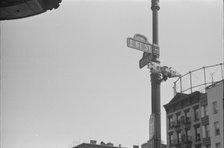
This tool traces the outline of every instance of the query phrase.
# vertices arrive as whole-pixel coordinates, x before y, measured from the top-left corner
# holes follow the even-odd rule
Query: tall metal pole
[[[154,135],[152,139],[152,143],[151,144],[152,148],[160,148],[161,146],[161,121],[160,102],[160,90],[161,78],[161,74],[157,73],[151,73],[151,95],[152,115],[154,115]],[[151,5],[153,24],[152,28],[153,30],[153,44],[159,45],[158,34],[158,12],[160,8],[159,5],[159,0],[153,0],[151,1]]]
[[[152,27],[153,31],[153,44],[150,44],[145,36],[139,34],[135,34],[133,38],[127,38],[127,46],[138,50],[143,51],[143,57],[140,59],[139,64],[139,68],[143,68],[144,66],[148,65],[148,67],[151,71],[151,105],[152,110],[149,121],[149,139],[148,144],[147,142],[149,148],[160,148],[161,146],[161,112],[160,105],[161,107],[160,98],[160,86],[162,81],[166,81],[168,77],[169,78],[176,77],[180,77],[180,81],[181,79],[180,74],[175,71],[171,69],[171,67],[164,66],[154,65],[155,63],[159,64],[161,62],[158,60],[160,51],[159,49],[158,18],[158,12],[160,8],[159,5],[159,0],[151,0],[152,19],[153,25]]]

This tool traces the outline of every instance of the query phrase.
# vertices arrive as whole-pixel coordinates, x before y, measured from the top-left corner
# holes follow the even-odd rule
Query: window
[[[220,135],[219,122],[217,121],[213,123],[215,124],[214,125],[215,135]]]
[[[180,113],[178,113],[176,114],[177,124],[180,124],[181,120],[181,118]]]
[[[196,137],[195,135],[196,139],[194,140],[199,141],[200,141],[200,130],[199,126],[195,126],[195,133]]]
[[[190,122],[190,110],[189,109],[184,111],[185,113],[185,122]]]
[[[178,143],[181,143],[182,142],[181,135],[181,131],[178,131],[177,133],[177,137]]]
[[[213,101],[213,112],[214,114],[218,113],[217,102],[216,100],[214,103]]]
[[[189,109],[184,111],[185,113],[185,117],[190,117],[190,113]]]
[[[173,133],[169,133],[169,139],[170,145],[173,145],[174,143],[174,138]]]
[[[190,129],[186,129],[186,136],[190,136]]]
[[[190,138],[191,132],[190,134],[190,129],[186,129],[186,136],[185,141],[191,141],[191,136]]]
[[[201,117],[203,117],[207,115],[208,115],[207,109],[207,105],[205,105],[201,107]]]
[[[171,117],[168,117],[169,127],[170,128],[174,127],[173,126],[173,116],[169,116]]]
[[[220,143],[216,143],[216,148],[221,148],[221,144]]]
[[[203,138],[209,137],[210,136],[209,125],[205,125],[203,126],[202,127],[202,132]]]
[[[199,107],[198,106],[194,108],[194,111],[195,121],[199,120]]]

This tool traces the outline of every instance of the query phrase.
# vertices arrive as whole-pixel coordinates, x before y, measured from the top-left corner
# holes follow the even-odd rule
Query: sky
[[[1,23],[1,148],[68,148],[92,140],[102,141],[106,143],[111,142],[116,146],[120,145],[130,148],[134,145],[140,145],[148,141],[149,133],[149,119],[151,112],[151,96],[150,71],[146,68],[140,69],[138,64],[143,52],[127,47],[126,42],[127,37],[132,37],[136,34],[144,34],[152,43],[152,21],[151,2],[147,0],[116,0],[112,1],[106,0],[63,0],[59,8],[39,15],[22,19],[3,21]],[[161,0],[159,15],[159,40],[161,65],[170,66],[177,70],[180,74],[205,66],[223,62],[223,6],[221,0]],[[172,78],[161,84],[161,105],[168,103],[173,97],[173,83],[177,78]],[[161,107],[162,125],[162,139],[166,144],[166,124],[164,107]]]

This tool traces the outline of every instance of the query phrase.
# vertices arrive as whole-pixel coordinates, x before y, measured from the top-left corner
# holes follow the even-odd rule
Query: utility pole
[[[150,76],[151,78],[151,113],[149,121],[149,135],[148,148],[161,148],[161,119],[160,104],[161,106],[160,99],[160,86],[162,81],[166,81],[168,79],[166,78],[178,77],[181,75],[175,71],[170,67],[164,66],[160,66],[159,56],[160,56],[159,40],[158,33],[158,12],[160,8],[159,5],[159,0],[151,0],[152,20],[153,39],[153,43],[151,44],[150,44],[145,36],[140,34],[135,34],[133,38],[127,38],[127,46],[138,50],[143,51],[143,56],[140,60],[139,63],[139,67],[142,68],[147,65],[150,70],[151,74]]]
[[[160,100],[160,90],[161,78],[161,74],[159,73],[152,73],[151,71],[151,102],[152,112],[151,116],[154,116],[154,135],[150,141],[149,141],[152,148],[160,148],[161,146],[161,121]],[[152,24],[153,33],[152,38],[153,36],[153,44],[159,45],[158,22],[158,12],[160,8],[159,5],[159,0],[152,0],[151,3],[152,16],[152,20],[153,26]]]

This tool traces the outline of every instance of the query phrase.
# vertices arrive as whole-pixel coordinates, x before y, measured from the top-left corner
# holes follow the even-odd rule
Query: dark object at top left
[[[35,15],[46,12],[48,10],[56,9],[59,7],[59,3],[61,3],[61,0],[1,0],[0,5],[0,20],[7,20],[14,19],[23,18]]]

